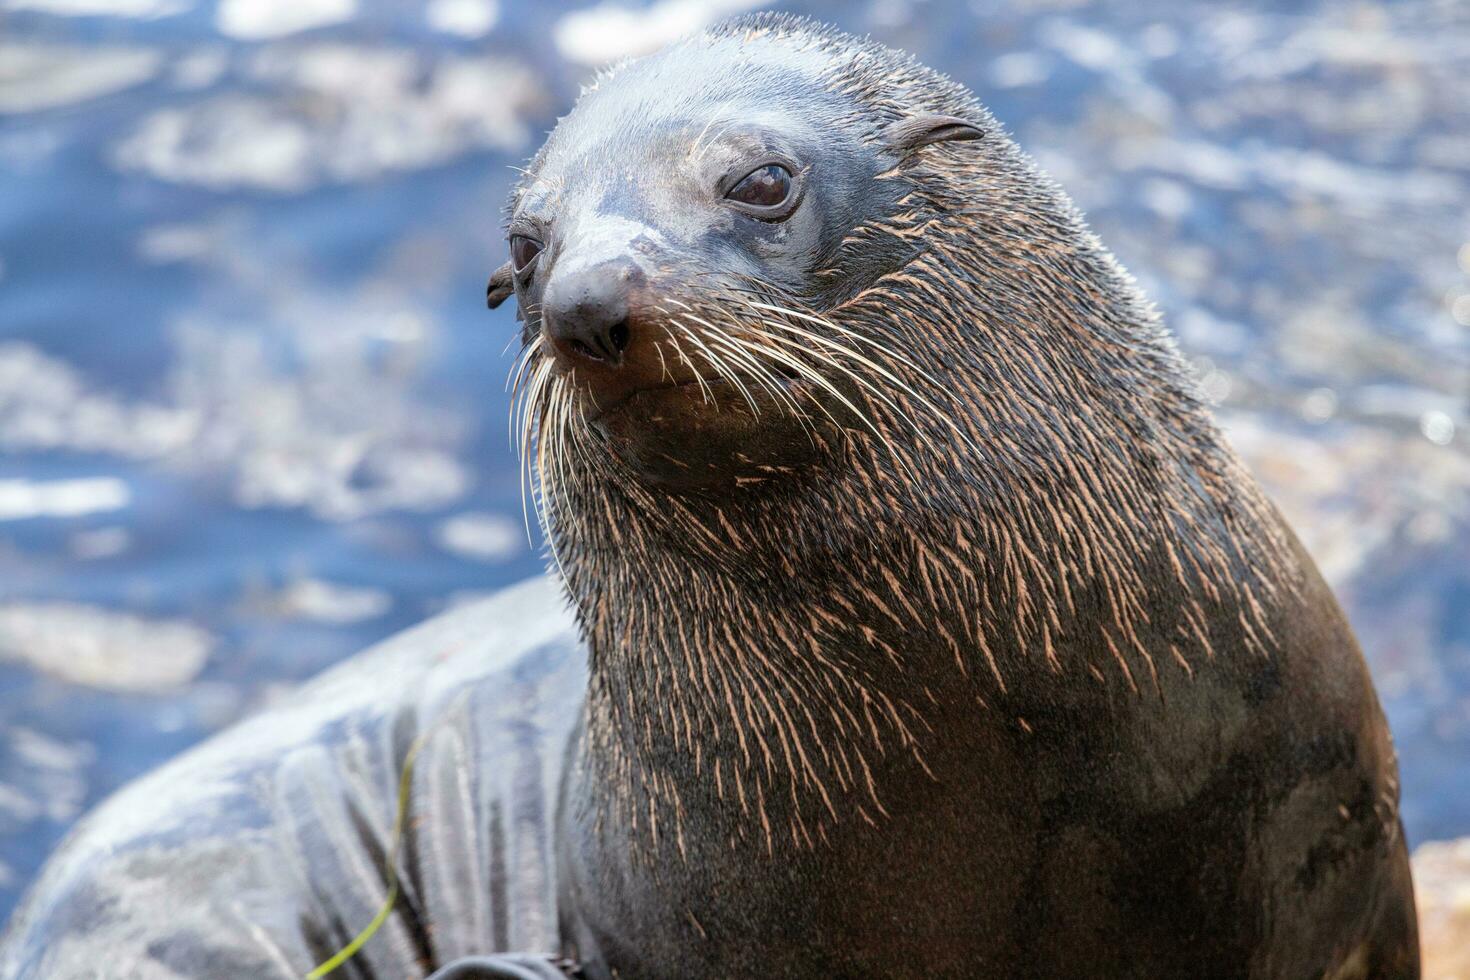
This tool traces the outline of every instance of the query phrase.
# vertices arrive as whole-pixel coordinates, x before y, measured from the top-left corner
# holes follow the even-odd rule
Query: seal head
[[[516,291],[526,323],[520,410],[554,554],[587,635],[590,674],[584,731],[571,751],[561,807],[558,873],[564,937],[589,976],[1184,976],[1208,962],[1219,975],[1246,976],[1413,975],[1413,912],[1388,733],[1350,629],[1288,529],[1220,436],[1161,320],[1058,187],[1011,142],[968,91],[902,54],[796,18],[758,15],[729,22],[604,74],[552,134],[511,201],[511,269],[497,276],[499,297]]]
[[[661,485],[697,487],[761,478],[816,459],[831,442],[836,422],[855,413],[856,373],[813,368],[813,359],[840,362],[847,347],[800,311],[834,307],[917,253],[915,243],[890,236],[871,238],[860,231],[902,212],[903,184],[879,178],[924,144],[981,139],[980,123],[940,113],[904,113],[874,129],[873,119],[852,114],[850,100],[819,85],[817,62],[789,57],[739,68],[749,51],[735,38],[711,49],[683,46],[618,70],[615,85],[594,84],[539,152],[511,206],[511,260],[491,278],[490,305],[516,293],[531,357],[546,350],[544,382],[567,381],[565,412],[588,424],[617,457]]]

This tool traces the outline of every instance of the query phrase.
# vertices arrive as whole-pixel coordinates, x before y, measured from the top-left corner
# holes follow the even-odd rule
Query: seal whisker
[[[735,293],[740,301],[817,324],[870,347],[914,371],[937,391],[945,391],[945,386],[913,358],[873,337],[807,310],[798,310],[784,304],[777,304],[771,288],[741,287],[725,283],[722,287]],[[745,298],[747,295],[759,297],[765,304],[756,303]]]
[[[831,339],[782,321],[762,317],[762,322],[788,330],[851,358],[871,369],[915,398],[924,398],[917,391],[891,371],[862,354]],[[759,310],[792,316],[834,329],[846,336],[869,343],[887,355],[917,370],[921,370],[909,359],[895,351],[855,332],[801,312],[742,299],[748,305]],[[938,388],[938,382],[927,375],[923,376]]]
[[[547,488],[553,486],[558,478],[565,486],[566,478],[564,469],[566,453],[563,448],[568,427],[567,418],[573,387],[570,375],[556,378],[549,409],[542,417],[544,422],[549,418],[556,438],[550,441],[538,436],[537,466],[539,483],[543,489],[542,498],[537,507],[538,516],[552,557],[562,581],[569,581],[550,523],[551,518],[545,496]],[[546,455],[551,455],[551,466],[547,465]]]
[[[741,344],[731,347],[729,342],[736,339],[735,334],[729,331],[723,331],[707,320],[692,313],[684,315],[688,320],[703,326],[709,330],[708,340],[712,344],[718,344],[725,348],[731,355],[739,358],[752,369],[754,378],[777,400],[784,400],[798,417],[802,417],[795,402],[774,379],[762,369],[758,361],[752,358],[748,350],[751,345]]]
[[[864,398],[872,396],[891,410],[899,420],[907,424],[929,448],[938,450],[928,433],[890,396],[870,380],[834,359],[823,358],[824,362],[830,364],[845,377],[853,381]],[[809,349],[790,338],[769,334],[763,335],[774,344],[784,345],[806,354],[811,353]],[[786,363],[803,370],[806,377],[821,377],[820,373],[788,354]],[[879,433],[876,427],[869,420],[868,427],[883,440],[891,445],[891,440]],[[838,391],[827,379],[822,378],[824,388],[834,394]],[[866,420],[868,416],[856,410],[847,399],[843,398],[844,403],[853,411]],[[925,406],[933,409],[932,403]]]
[[[723,330],[708,321],[690,313],[690,317],[710,330],[713,336],[723,336],[730,338],[737,336],[740,331],[751,331],[750,326],[726,311],[726,316],[730,319],[733,330]],[[855,406],[845,400],[839,391],[817,372],[809,371],[805,377],[828,390],[833,396],[843,400],[846,405],[855,415],[862,416]],[[786,365],[794,369],[808,371],[807,366],[798,362],[794,362]],[[691,309],[688,305],[676,300],[670,300],[687,310]],[[753,331],[768,339],[776,339],[760,331]],[[824,361],[830,359],[822,352],[817,352],[817,356],[821,357]],[[842,369],[842,365],[831,359],[834,368]],[[764,353],[771,353],[775,348],[764,348]]]
[[[867,378],[849,369],[837,360],[838,355],[847,357],[893,384],[935,415],[942,423],[951,428],[979,454],[979,448],[936,404],[892,371],[862,354],[834,340],[792,324],[757,314],[757,319],[763,324],[795,334],[818,345],[818,351],[800,347],[808,355],[821,356],[824,362],[843,372],[885,402],[928,441],[933,444],[908,414]],[[931,384],[935,391],[944,391],[943,387],[909,357],[858,332],[831,322],[824,318],[783,306],[752,301],[741,293],[757,294],[767,299],[765,292],[726,286],[734,294],[731,298],[740,304],[763,312],[796,317],[831,329],[845,336],[867,344],[879,352],[910,368]]]
[[[510,395],[512,408],[507,417],[509,440],[514,449],[518,444],[517,433],[517,411],[528,401],[522,398],[524,385],[533,364],[537,358],[543,356],[541,335],[539,335],[526,345],[518,356],[507,382]]]
[[[659,360],[660,366],[660,378],[672,382],[674,378],[669,368],[663,352],[661,342],[655,341],[653,346]]]
[[[695,365],[690,357],[685,354],[682,347],[672,335],[669,338],[680,358],[691,371],[697,384],[701,391],[702,397],[705,403],[717,406],[717,402],[707,380]]]
[[[762,362],[764,356],[759,353],[761,347],[730,335],[711,336],[710,342],[726,350],[748,369],[755,382],[769,394],[783,412],[797,421],[811,446],[815,449],[817,445],[817,436],[810,417],[802,408],[778,376]],[[820,403],[813,399],[813,403],[822,408]],[[837,420],[831,419],[835,426]]]
[[[664,327],[667,338],[674,348],[677,355],[689,369],[701,391],[705,403],[717,405],[712,391],[706,380],[690,358],[686,355],[673,330],[666,325]],[[664,312],[660,307],[660,312]]]
[[[921,437],[932,448],[936,448],[932,439],[914,419],[885,392],[870,379],[837,361],[836,356],[845,356],[891,380],[905,393],[913,398],[942,424],[951,429],[979,455],[980,450],[965,432],[931,400],[927,398],[870,359],[837,342],[786,323],[763,318],[761,322],[765,325],[789,332],[819,345],[834,356],[826,361],[858,384],[863,389],[887,405]],[[788,338],[779,341],[804,351],[805,347]]]
[[[749,405],[754,416],[758,418],[760,413],[757,403],[737,374],[707,345],[689,325],[676,317],[674,321],[680,328],[688,340],[698,348],[719,377],[736,388]]]
[[[507,377],[507,390],[513,394],[517,389],[528,364],[541,353],[541,349],[544,342],[543,336],[538,332],[530,341],[523,345],[512,364],[512,368]]]
[[[548,388],[554,365],[548,358],[538,367],[526,395],[518,406],[520,411],[520,436],[518,448],[521,477],[520,482],[523,516],[529,541],[533,541],[528,510],[528,504],[536,509],[538,526],[545,532],[546,524],[542,506],[537,496],[536,477],[532,469],[531,446],[534,427],[534,438],[538,443],[543,439],[538,432],[544,427],[547,414],[543,401],[549,396]]]
[[[805,420],[805,416],[800,412],[798,404],[766,367],[762,366],[760,357],[752,353],[759,350],[759,346],[746,343],[730,335],[711,335],[709,342],[726,350],[749,370],[754,380],[781,406],[799,419]]]
[[[917,476],[906,456],[900,453],[890,437],[879,427],[869,414],[860,409],[827,378],[814,368],[776,346],[758,346],[764,355],[777,361],[834,398],[870,432],[887,451],[891,458],[904,470],[917,480]],[[813,393],[809,393],[809,399],[840,429],[844,427]],[[786,339],[763,334],[767,339],[799,346]]]
[[[530,381],[518,378],[513,399],[512,420],[512,443],[524,450],[529,436],[529,417],[535,411],[539,411],[539,400],[544,394],[541,389],[548,381],[548,377],[554,367],[554,362],[549,358],[543,358],[533,370],[528,367],[536,358],[532,357],[525,362],[529,372],[524,376]]]
[[[528,482],[530,478],[529,468],[530,463],[524,441],[527,436],[525,432],[515,433],[515,421],[521,413],[527,411],[526,404],[532,394],[529,390],[518,400],[512,404],[512,441],[517,457],[517,480],[524,525],[528,544],[534,546],[534,536],[531,530],[528,499],[529,493]]]
[[[755,344],[737,334],[730,333],[725,335],[725,339],[770,360],[790,371],[798,377],[826,391],[837,399],[842,399],[841,393],[819,372],[787,354],[783,350],[767,345]],[[840,422],[819,400],[809,396],[814,404],[820,409],[835,426],[842,428]],[[850,402],[846,405],[854,415],[862,415]]]

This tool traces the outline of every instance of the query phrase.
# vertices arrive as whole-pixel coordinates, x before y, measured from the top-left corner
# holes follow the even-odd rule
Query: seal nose
[[[561,354],[574,362],[591,362],[616,368],[622,363],[623,353],[632,341],[632,324],[629,312],[630,293],[642,280],[642,273],[630,259],[614,259],[562,273],[548,287],[543,309],[543,327],[551,343]]]

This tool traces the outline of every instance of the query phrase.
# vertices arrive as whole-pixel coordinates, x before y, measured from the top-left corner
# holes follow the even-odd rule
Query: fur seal
[[[525,417],[537,430],[539,488],[554,549],[586,630],[591,674],[584,733],[569,765],[559,838],[563,936],[590,976],[1258,976],[1416,976],[1416,931],[1390,738],[1352,632],[1306,555],[1216,431],[1159,319],[1060,190],[1028,161],[969,92],[904,55],[800,19],[745,17],[598,79],[535,157],[510,207],[510,281],[525,320]]]
[[[53,863],[6,941],[5,976],[58,976],[88,954],[285,977],[371,916],[393,773],[414,733],[427,732],[402,898],[366,975],[465,977],[517,965],[494,950],[564,953],[589,977],[1418,977],[1417,933],[1390,737],[1354,636],[1308,556],[1218,434],[1159,318],[1067,200],[965,89],[899,53],[792,16],[741,17],[602,75],[551,135],[510,202],[510,262],[491,277],[490,304],[516,296],[524,323],[518,416],[535,493],[578,629],[524,619],[524,599],[452,626],[496,668],[447,675],[411,659],[447,648],[424,634],[338,670],[336,684],[372,689],[346,710],[308,692],[263,748],[231,735],[188,763],[218,782],[219,796],[185,805],[210,831],[190,830],[168,806],[167,833],[115,804]],[[202,899],[191,931],[138,924],[180,893]],[[84,931],[86,909],[114,916]]]

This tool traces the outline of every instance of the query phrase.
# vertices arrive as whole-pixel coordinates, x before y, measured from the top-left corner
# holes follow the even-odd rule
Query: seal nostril
[[[630,331],[626,319],[615,324],[609,329],[608,336],[614,351],[619,354],[626,350],[630,339]]]

